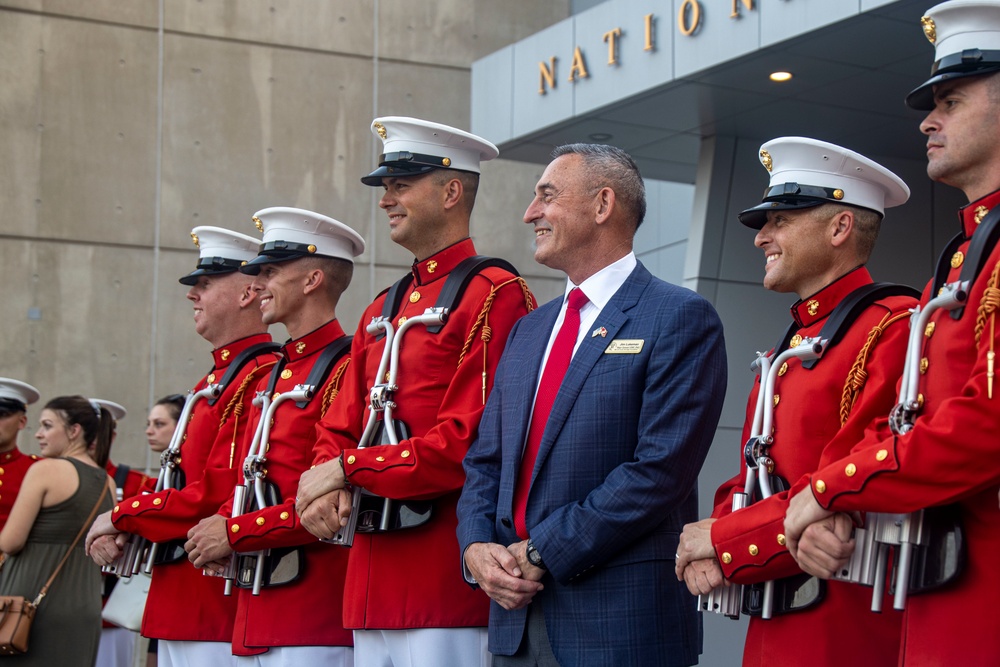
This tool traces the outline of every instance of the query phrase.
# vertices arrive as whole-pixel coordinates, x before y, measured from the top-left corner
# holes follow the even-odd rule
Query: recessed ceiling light
[[[608,133],[594,133],[589,135],[589,139],[598,142],[603,142],[607,141],[611,139],[613,135]]]
[[[785,71],[777,71],[769,74],[769,79],[775,82],[785,82],[791,80],[793,77],[792,73]]]

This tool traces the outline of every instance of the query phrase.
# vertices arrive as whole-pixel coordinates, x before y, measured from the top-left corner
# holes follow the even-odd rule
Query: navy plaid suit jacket
[[[697,662],[703,634],[694,599],[674,574],[674,556],[683,524],[697,520],[697,477],[715,433],[726,389],[726,362],[721,322],[710,304],[695,293],[654,278],[640,263],[598,316],[595,327],[605,327],[607,336],[585,334],[563,381],[541,441],[526,510],[527,528],[548,569],[540,597],[554,654],[562,665],[689,665]],[[512,499],[543,352],[563,301],[560,297],[518,321],[508,341],[476,440],[465,461],[467,479],[458,508],[458,537],[462,553],[473,542],[495,542],[508,545],[519,541],[512,524]],[[527,610],[507,611],[492,601],[489,628],[489,648],[494,654],[509,655],[518,650]],[[643,341],[641,351],[629,354],[606,353],[614,341]]]

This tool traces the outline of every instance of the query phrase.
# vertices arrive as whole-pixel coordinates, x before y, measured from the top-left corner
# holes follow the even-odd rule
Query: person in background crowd
[[[97,505],[100,512],[113,505],[114,483],[88,453],[91,442],[96,442],[98,450],[107,449],[111,415],[98,405],[81,396],[61,396],[48,401],[41,413],[36,438],[44,458],[29,468],[9,518],[0,535],[0,549],[6,556],[0,575],[0,595],[22,595],[28,600],[36,597]],[[26,654],[4,657],[6,664],[71,667],[91,667],[95,661],[100,634],[101,592],[100,570],[86,556],[80,539],[39,605],[31,628],[30,649]]]
[[[5,524],[27,470],[40,457],[25,454],[18,449],[17,444],[18,435],[27,425],[26,407],[39,399],[39,392],[31,385],[9,378],[0,378],[0,474],[4,483],[0,490],[0,530]]]

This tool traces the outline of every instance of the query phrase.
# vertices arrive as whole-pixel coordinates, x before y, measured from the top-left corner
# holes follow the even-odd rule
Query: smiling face
[[[291,260],[282,262],[274,262],[261,265],[260,273],[254,277],[252,288],[257,294],[263,322],[267,325],[278,322],[289,325],[290,321],[301,308],[304,301],[303,285],[306,279],[306,266],[302,260]]]
[[[996,99],[998,83],[997,75],[967,77],[945,82],[934,87],[934,108],[920,124],[920,129],[927,137],[928,176],[934,180],[963,190],[971,202],[1000,187],[1000,103]]]
[[[524,222],[533,226],[535,237],[535,260],[542,265],[564,271],[576,285],[583,281],[578,276],[588,273],[597,253],[593,252],[602,230],[596,223],[595,212],[597,208],[595,201],[596,193],[586,176],[581,156],[572,154],[559,156],[549,164],[535,188],[535,195],[524,215]]]
[[[763,250],[765,255],[765,276],[763,282],[765,289],[781,293],[796,293],[800,299],[816,293],[838,276],[833,274],[833,258],[832,249],[828,239],[830,231],[828,227],[829,218],[823,206],[817,208],[768,211],[766,224],[756,234],[755,245]]]
[[[150,411],[145,432],[150,449],[157,453],[164,451],[169,445],[177,424],[167,407],[163,405],[155,405]]]
[[[195,326],[197,333],[217,347],[230,342],[230,329],[233,321],[238,317],[240,310],[240,298],[243,293],[249,278],[241,274],[235,272],[226,274],[206,276],[199,276],[196,284],[188,290],[187,299],[191,301],[193,306]]]
[[[382,179],[384,192],[378,204],[387,213],[392,241],[405,248],[421,260],[434,252],[438,243],[436,237],[438,233],[446,195],[439,172],[431,172],[421,175],[405,177],[387,177]]]
[[[71,446],[73,438],[77,436],[80,429],[79,425],[69,427],[63,418],[58,412],[48,409],[43,409],[39,418],[39,427],[35,434],[35,438],[38,442],[42,456],[49,458],[62,456]]]

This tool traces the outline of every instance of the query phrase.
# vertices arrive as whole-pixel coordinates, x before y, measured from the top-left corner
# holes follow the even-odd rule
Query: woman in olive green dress
[[[0,549],[7,557],[0,570],[0,594],[35,598],[64,555],[100,497],[103,488],[108,488],[97,512],[107,511],[113,505],[114,483],[88,454],[88,444],[97,443],[97,451],[107,451],[110,414],[79,395],[52,399],[42,411],[36,436],[44,458],[29,468],[8,520],[0,534]],[[100,570],[84,552],[84,542],[81,538],[38,607],[31,631],[28,653],[20,656],[4,657],[4,664],[73,667],[91,667],[95,661],[101,624],[101,589]]]

